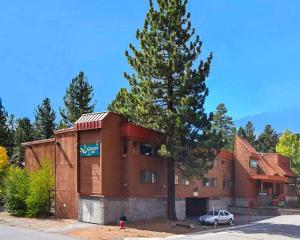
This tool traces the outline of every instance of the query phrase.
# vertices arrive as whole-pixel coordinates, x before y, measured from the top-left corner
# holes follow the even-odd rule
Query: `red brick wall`
[[[116,114],[110,113],[104,120],[103,124],[103,128],[101,130],[101,162],[102,184],[102,194],[106,196],[120,196],[120,177],[123,172],[121,168],[121,151],[120,132],[121,120],[120,116]]]
[[[232,188],[228,188],[224,185],[226,180],[231,180],[231,186],[233,186],[232,172],[233,162],[232,160],[226,160],[217,158],[217,165],[207,172],[204,177],[211,179],[212,177],[217,179],[217,187],[208,186],[210,187],[204,187],[201,178],[200,180],[195,178],[191,180],[189,185],[182,184],[180,178],[182,177],[179,172],[177,174],[179,177],[179,182],[176,186],[176,197],[190,197],[197,196],[193,193],[197,192],[199,197],[231,197],[232,193]]]
[[[78,214],[77,213],[77,133],[74,131],[67,131],[55,135],[56,141],[57,142],[56,149],[56,217],[66,218],[77,219]]]
[[[26,168],[31,171],[42,166],[44,160],[46,159],[52,162],[54,169],[55,161],[55,144],[54,138],[53,140],[45,141],[37,141],[33,144],[28,145],[24,146],[24,153]]]
[[[234,172],[235,176],[234,185],[235,186],[234,191],[235,197],[256,197],[256,183],[253,179],[252,181],[249,177],[250,172],[251,173],[255,174],[256,173],[255,169],[250,168],[249,163],[250,154],[249,151],[238,138],[236,138],[235,143],[235,150],[234,154],[235,168]]]
[[[125,139],[127,146],[127,154],[122,157],[122,179],[121,186],[123,196],[138,197],[166,197],[166,164],[163,160],[158,157],[152,156],[148,156],[140,154],[140,145],[141,141],[130,139]],[[156,171],[159,173],[159,183],[147,183],[145,184],[140,182],[140,174],[141,170]]]
[[[78,136],[79,134],[78,144],[91,144],[100,143],[100,157],[79,157],[79,191],[81,195],[102,195],[101,176],[100,161],[102,153],[101,130],[97,129],[95,130],[79,131]]]

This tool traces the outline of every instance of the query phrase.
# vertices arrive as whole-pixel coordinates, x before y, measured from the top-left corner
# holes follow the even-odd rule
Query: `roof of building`
[[[74,126],[76,130],[82,130],[93,129],[102,128],[102,122],[109,113],[110,112],[101,112],[97,113],[94,113],[84,114],[75,122]]]
[[[261,175],[260,177],[265,176],[274,177],[272,176],[285,177],[296,177],[295,173],[287,166],[280,164],[277,161],[277,164],[273,164],[263,156],[267,154],[259,153],[257,152],[254,147],[250,145],[248,141],[236,135],[236,139],[240,141],[247,149],[249,151],[250,155],[256,157],[260,162],[259,164],[262,169],[265,173],[265,175]],[[271,154],[279,156],[281,154],[273,153]]]
[[[29,146],[38,144],[49,143],[54,143],[55,141],[55,139],[53,138],[49,138],[51,139],[46,139],[33,141],[29,142],[22,143],[22,146]]]

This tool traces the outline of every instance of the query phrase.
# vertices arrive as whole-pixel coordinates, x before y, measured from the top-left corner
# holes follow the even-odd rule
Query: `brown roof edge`
[[[28,142],[22,143],[22,146],[29,146],[39,144],[48,143],[55,142],[55,138],[50,138],[52,139],[47,139],[39,140]]]
[[[75,128],[73,127],[69,128],[56,130],[54,132],[55,135],[63,133],[71,132],[75,131]]]

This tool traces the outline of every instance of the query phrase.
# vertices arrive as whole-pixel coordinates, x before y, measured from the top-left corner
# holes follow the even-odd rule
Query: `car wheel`
[[[228,222],[229,225],[233,225],[233,220],[230,218]]]
[[[214,226],[217,226],[218,224],[218,220],[216,218],[214,221]]]

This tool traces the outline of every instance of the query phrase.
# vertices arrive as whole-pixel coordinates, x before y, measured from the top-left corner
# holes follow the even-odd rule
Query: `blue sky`
[[[80,71],[84,71],[95,91],[96,111],[103,111],[112,100],[120,87],[126,87],[127,83],[123,77],[123,72],[129,69],[124,53],[130,42],[135,42],[135,30],[142,26],[148,6],[147,0],[114,0],[110,1],[98,0],[81,1],[77,0],[25,1],[10,1],[0,0],[0,73],[0,95],[7,111],[19,117],[26,116],[33,118],[34,109],[46,96],[50,98],[55,109],[63,105],[62,99],[69,82]],[[207,83],[210,89],[210,94],[206,104],[207,111],[212,111],[218,103],[224,102],[235,120],[259,114],[299,110],[300,94],[300,71],[299,67],[300,45],[300,0],[253,0],[249,1],[231,0],[189,0],[189,10],[192,15],[192,22],[203,42],[203,59],[211,50],[214,54],[211,73]],[[265,124],[270,123],[265,118]]]

